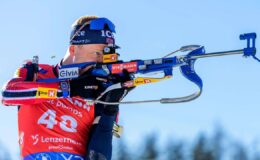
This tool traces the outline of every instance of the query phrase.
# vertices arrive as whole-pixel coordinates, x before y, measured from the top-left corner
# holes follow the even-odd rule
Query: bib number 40
[[[50,109],[43,113],[42,115],[38,120],[38,124],[41,124],[46,125],[46,128],[51,129],[53,129],[54,125],[58,125],[60,126],[61,129],[67,132],[77,132],[76,127],[77,129],[77,121],[72,117],[68,115],[64,115],[60,116],[61,121],[58,123],[58,121],[56,119],[56,111]]]

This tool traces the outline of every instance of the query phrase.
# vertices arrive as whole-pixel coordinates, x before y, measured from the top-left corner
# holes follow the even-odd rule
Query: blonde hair
[[[97,16],[89,16],[85,15],[87,16],[82,16],[77,19],[72,25],[72,27],[79,25],[85,25],[89,24],[91,20],[96,19],[99,17]]]
[[[91,20],[99,18],[96,16],[82,16],[76,20],[72,25],[72,28],[78,25],[79,25],[81,26],[71,38],[70,40],[74,39],[74,38],[85,26],[89,24]]]

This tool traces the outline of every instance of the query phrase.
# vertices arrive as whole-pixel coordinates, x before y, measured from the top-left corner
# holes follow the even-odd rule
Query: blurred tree
[[[232,159],[235,160],[248,160],[248,155],[247,151],[243,145],[239,142],[235,142],[237,143],[234,143],[232,149],[233,147],[233,154]]]
[[[148,136],[147,137],[144,142],[145,143],[144,145],[143,152],[139,157],[140,160],[156,160],[159,156],[159,152],[157,146],[157,136],[156,134],[152,134]]]
[[[253,154],[252,159],[253,160],[260,160],[260,153],[259,148],[259,144],[258,140],[255,140],[252,145]]]
[[[157,144],[158,139],[158,135],[153,133],[147,136],[143,141],[142,150],[138,150],[133,152],[133,146],[129,149],[127,145],[123,139],[117,140],[116,150],[116,154],[113,156],[113,160],[136,160],[134,159],[143,160],[260,160],[260,154],[257,141],[251,147],[249,146],[245,147],[240,141],[233,143],[233,139],[227,137],[223,130],[221,126],[217,126],[214,130],[213,135],[210,137],[205,136],[203,133],[197,136],[195,143],[191,145],[180,140],[169,140],[167,146],[159,146],[165,148],[164,152],[160,152],[159,148]],[[0,160],[2,160],[1,157],[2,154],[0,154]]]
[[[214,131],[214,133],[212,139],[212,145],[209,146],[212,146],[213,155],[215,160],[221,160],[224,153],[223,147],[224,133],[224,132],[221,126],[220,125],[216,125]]]
[[[117,155],[115,156],[116,158],[116,160],[131,160],[133,156],[132,154],[131,156],[131,152],[128,147],[123,138],[120,138],[118,142],[117,149]]]
[[[166,150],[167,156],[167,160],[185,160],[184,146],[183,142],[179,141],[179,142],[170,141],[170,142],[167,147]]]
[[[208,144],[206,137],[202,134],[201,134],[198,139],[197,143],[194,146],[192,150],[192,159],[195,160],[215,160],[214,158],[213,151],[208,147],[207,142]]]
[[[255,153],[253,156],[252,160],[260,160],[260,154],[259,153]]]

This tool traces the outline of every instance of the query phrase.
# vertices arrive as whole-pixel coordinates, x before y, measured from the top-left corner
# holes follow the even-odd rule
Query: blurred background
[[[63,58],[69,43],[70,28],[75,19],[83,15],[95,15],[108,18],[116,24],[116,43],[122,47],[119,51],[121,60],[160,58],[184,45],[195,44],[204,45],[207,52],[241,49],[246,46],[246,42],[238,40],[241,33],[254,32],[260,35],[260,1],[254,0],[220,0],[216,1],[204,0],[199,1],[185,0],[181,1],[171,0],[134,0],[128,1],[112,0],[108,1],[94,0],[55,1],[47,0],[43,1],[27,0],[20,1],[16,0],[0,0],[0,18],[1,22],[0,29],[0,84],[2,85],[12,77],[16,68],[20,66],[24,60],[29,59],[36,55],[40,56],[40,63],[56,64]],[[238,160],[260,160],[260,148],[259,144],[260,136],[260,110],[259,106],[260,90],[260,63],[250,58],[243,58],[239,55],[202,59],[197,61],[195,67],[196,71],[201,77],[204,83],[204,89],[201,97],[192,102],[179,104],[165,104],[153,103],[149,104],[121,105],[120,110],[120,124],[124,126],[123,138],[114,140],[114,160],[144,159],[175,160],[227,160],[231,159]],[[174,69],[174,78],[161,82],[138,87],[127,96],[124,101],[133,100],[155,99],[182,96],[195,92],[196,87],[182,76],[178,69]],[[0,160],[17,160],[19,154],[17,124],[17,107],[0,105]],[[259,38],[256,42],[256,48],[260,48]]]

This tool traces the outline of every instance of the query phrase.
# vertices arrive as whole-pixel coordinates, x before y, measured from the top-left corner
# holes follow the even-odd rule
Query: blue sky
[[[1,0],[0,17],[1,21],[0,30],[1,55],[0,64],[0,85],[11,78],[16,68],[22,64],[23,60],[28,59],[35,55],[39,55],[41,63],[56,64],[63,56],[68,46],[70,27],[76,18],[83,15],[96,15],[109,18],[116,24],[117,34],[116,33],[117,44],[121,46],[120,52],[122,60],[159,58],[184,45],[193,44],[204,45],[207,52],[241,49],[245,47],[245,42],[239,40],[239,33],[254,32],[260,34],[260,2],[256,0],[249,0],[245,1],[239,0],[220,0],[216,1],[204,0],[199,1],[185,0],[181,1],[169,0],[158,1],[154,0],[137,0],[125,1],[115,0],[105,1],[97,0],[93,1],[87,0],[64,1],[60,0],[53,1],[49,0],[42,1],[28,0],[20,1],[16,0],[10,1]],[[260,111],[259,105],[260,87],[260,63],[255,61],[250,58],[246,59],[238,55],[215,58],[201,59],[196,62],[196,70],[203,80],[204,84],[204,90],[200,98],[192,102],[180,104],[169,104],[165,105],[156,103],[152,104],[121,105],[120,123],[125,127],[124,137],[130,144],[138,141],[151,132],[157,132],[163,142],[168,136],[187,139],[191,139],[202,131],[210,133],[216,124],[221,124],[231,136],[240,139],[246,143],[250,143],[255,139],[260,139],[259,115]],[[196,87],[183,77],[177,68],[174,71],[174,78],[163,82],[139,87],[129,94],[125,100],[138,100],[180,96],[188,94],[196,90]],[[13,154],[18,153],[17,112],[16,107],[0,107],[0,140]],[[260,43],[258,39],[255,47],[260,48]],[[54,54],[56,59],[50,59]]]

